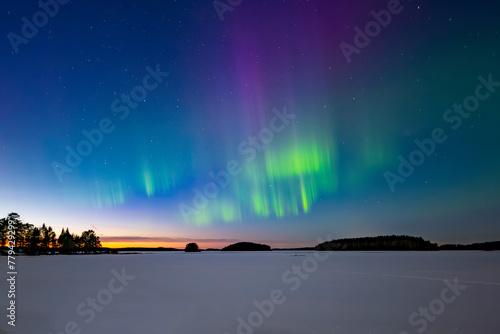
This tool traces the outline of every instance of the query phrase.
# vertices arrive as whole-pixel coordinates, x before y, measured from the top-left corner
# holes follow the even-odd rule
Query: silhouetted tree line
[[[31,224],[27,223],[23,223],[20,217],[17,213],[10,213],[7,217],[0,219],[0,245],[3,247],[7,246],[8,236],[8,226],[10,221],[15,228],[15,248],[17,251],[21,250],[25,253],[30,255],[47,254],[68,254],[97,253],[101,246],[99,238],[93,230],[84,231],[81,235],[71,234],[67,228],[62,230],[58,238],[52,228],[44,224],[40,227],[35,227]]]
[[[439,249],[442,250],[483,250],[487,251],[500,250],[500,241],[494,241],[496,242],[491,242],[475,243],[466,245],[458,244],[445,244],[440,246]]]
[[[336,250],[340,251],[345,250],[438,250],[438,244],[429,242],[420,237],[413,237],[405,235],[396,236],[395,234],[390,236],[365,237],[361,238],[347,238],[328,241],[317,245],[315,248],[316,251],[327,250]]]

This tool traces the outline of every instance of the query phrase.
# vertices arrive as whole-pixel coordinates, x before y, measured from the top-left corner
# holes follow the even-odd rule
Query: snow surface
[[[15,333],[43,334],[80,333],[98,334],[213,333],[217,334],[252,333],[294,334],[299,333],[420,333],[499,333],[500,325],[499,307],[500,293],[500,252],[342,252],[273,252],[209,252],[195,253],[173,252],[118,255],[56,256],[24,257],[16,258],[18,272],[16,301],[17,313]],[[2,280],[0,294],[2,310],[0,333],[13,328],[7,324],[6,314],[8,285]],[[274,310],[266,309],[269,316],[263,315],[252,302],[269,300],[271,296],[282,304],[274,304]],[[442,293],[447,287],[443,280],[447,278],[452,286],[455,278],[462,287],[457,296],[449,290],[444,291],[445,298],[455,300],[446,304],[442,302]],[[106,304],[100,312],[88,311],[87,298],[95,298],[98,294]],[[126,274],[136,276],[119,292],[120,282],[113,279],[123,268]],[[431,302],[438,315],[430,313],[431,321],[418,314],[420,308],[429,308]],[[290,271],[294,265],[300,269],[302,278]],[[238,329],[238,316],[248,324]],[[80,305],[87,313],[82,316],[76,312]],[[415,312],[414,325],[409,324],[409,316]],[[109,284],[113,280],[115,294],[111,293]],[[328,259],[321,261],[316,260],[315,254]],[[95,312],[95,318],[91,319],[90,312]],[[445,310],[439,310],[440,305],[445,305]],[[247,318],[253,314],[253,322]]]

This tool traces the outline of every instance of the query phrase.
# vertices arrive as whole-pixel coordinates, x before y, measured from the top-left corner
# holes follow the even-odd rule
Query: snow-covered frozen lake
[[[500,294],[500,252],[329,252],[273,252],[231,253],[210,252],[194,253],[173,252],[127,255],[16,257],[18,274],[16,285],[16,332],[24,334],[59,334],[63,333],[118,334],[251,333],[295,334],[302,333],[379,333],[383,334],[418,333],[498,333],[500,326],[499,306]],[[0,333],[13,328],[6,324],[8,286],[3,279],[2,286],[2,320]]]

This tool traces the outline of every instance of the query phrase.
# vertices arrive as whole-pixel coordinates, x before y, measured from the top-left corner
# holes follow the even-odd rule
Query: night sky
[[[180,247],[193,240],[203,247],[220,247],[236,241],[266,242],[274,247],[316,245],[319,239],[397,234],[420,236],[438,243],[500,240],[500,66],[499,3],[495,1],[334,1],[330,0],[290,1],[208,1],[73,1],[41,5],[32,0],[3,3],[0,20],[4,38],[0,46],[1,81],[0,100],[0,216],[15,212],[32,225],[50,224],[58,233],[63,226],[75,233],[94,228],[106,247],[121,245]]]

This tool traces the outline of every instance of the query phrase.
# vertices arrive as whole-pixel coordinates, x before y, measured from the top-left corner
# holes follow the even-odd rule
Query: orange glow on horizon
[[[102,247],[109,248],[129,248],[134,247],[155,248],[159,247],[168,248],[175,248],[183,251],[188,242],[171,242],[145,241],[138,241],[132,240],[128,242],[126,241],[112,241],[108,242],[100,240]],[[200,249],[215,248],[221,249],[222,248],[229,245],[231,243],[203,243],[197,242],[195,240],[191,241],[197,243]]]
[[[186,245],[186,243],[168,243],[168,244],[160,242],[146,242],[142,241],[138,242],[130,241],[132,242],[101,242],[102,246],[102,247],[111,248],[119,248],[140,247],[155,248],[159,247],[168,248],[173,248],[184,249]]]

